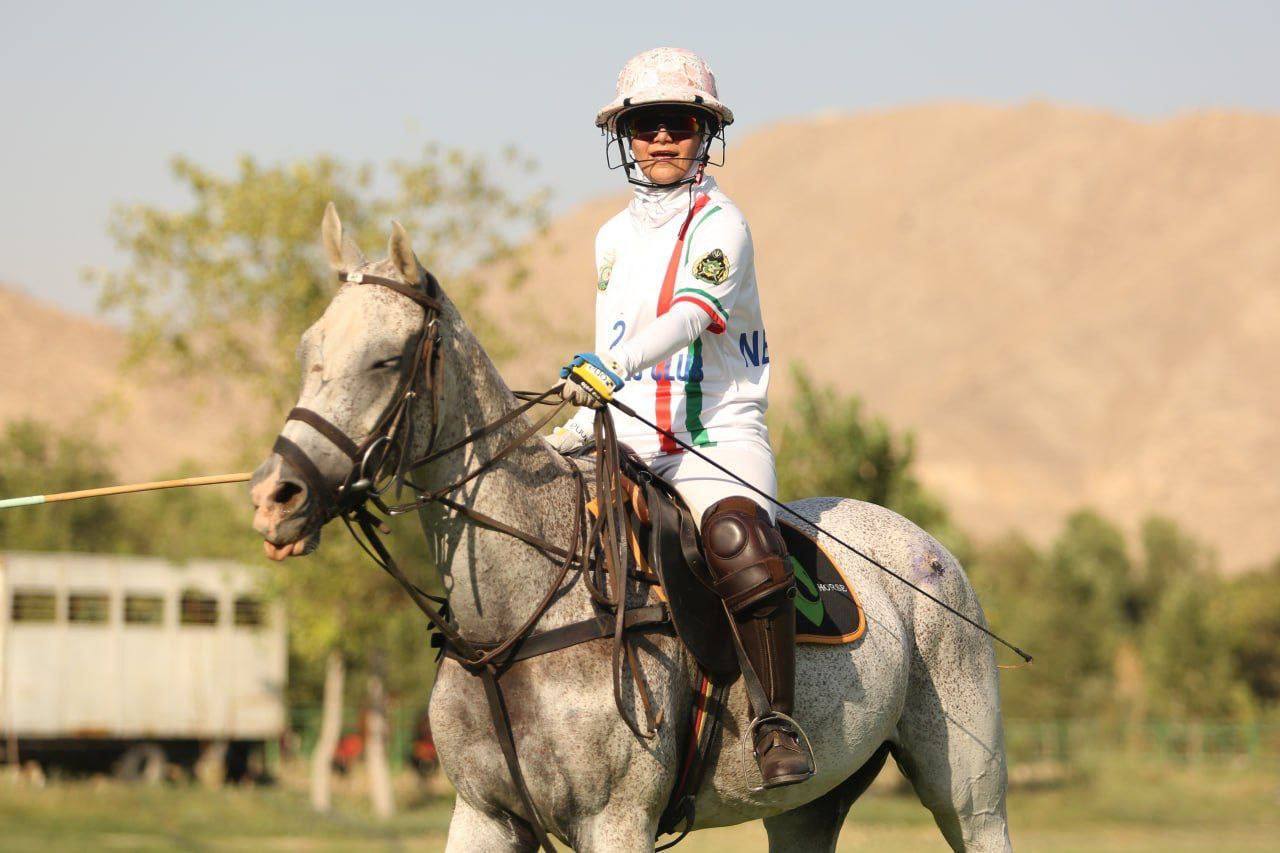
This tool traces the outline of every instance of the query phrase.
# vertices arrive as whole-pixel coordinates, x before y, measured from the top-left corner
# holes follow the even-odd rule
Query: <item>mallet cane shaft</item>
[[[176,488],[233,483],[246,482],[252,477],[251,472],[215,475],[130,484],[42,495],[34,495],[0,500],[0,509],[27,506],[97,497]]]

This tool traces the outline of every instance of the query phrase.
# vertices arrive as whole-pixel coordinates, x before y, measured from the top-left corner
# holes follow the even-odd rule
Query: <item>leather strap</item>
[[[695,810],[696,794],[700,787],[709,763],[709,756],[719,736],[731,681],[715,685],[706,700],[705,713],[707,717],[699,737],[690,744],[692,754],[673,789],[659,821],[658,835],[674,833],[678,826],[682,826],[678,836],[673,840],[655,848],[658,852],[674,847],[691,831],[696,817]]]
[[[728,617],[735,652],[738,658],[744,685],[753,712],[757,719],[770,712],[770,705],[767,694],[746,652],[741,636],[740,630],[734,615],[730,610],[727,602],[722,602]]]
[[[291,464],[300,475],[310,490],[310,496],[315,502],[323,518],[327,521],[333,517],[334,507],[329,488],[323,476],[307,454],[293,442],[280,434],[273,445],[273,451]]]
[[[426,282],[421,287],[378,276],[356,272],[338,272],[337,277],[340,282],[358,284],[376,284],[394,291],[417,303],[426,310],[439,312],[443,310],[443,304],[434,294],[438,292],[439,284],[430,272],[425,273]]]
[[[588,642],[611,637],[614,629],[612,614],[602,614],[591,618],[530,636],[517,644],[502,662],[502,667]],[[626,631],[670,625],[670,619],[665,605],[658,604],[626,610],[625,625]],[[444,648],[444,655],[466,666],[467,660],[447,645],[442,644]],[[472,643],[477,648],[483,650],[494,647],[486,644]]]
[[[763,599],[778,593],[790,579],[784,571],[778,569],[773,563],[785,565],[779,558],[771,558],[737,570],[733,573],[714,582],[714,588],[718,595],[729,603],[730,610],[735,613],[750,609]]]
[[[300,407],[294,407],[286,417],[286,421],[299,421],[306,424],[321,434],[353,461],[359,461],[359,448],[344,432],[314,411]]]
[[[496,735],[517,791],[528,816],[528,821],[542,849],[547,853],[556,853],[534,804],[520,768],[511,724],[497,677],[490,667],[479,670]]]

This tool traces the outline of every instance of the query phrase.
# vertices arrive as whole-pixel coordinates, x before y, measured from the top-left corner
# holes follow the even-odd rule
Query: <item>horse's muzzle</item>
[[[319,513],[316,502],[306,481],[279,454],[273,453],[256,469],[250,482],[250,496],[255,509],[253,527],[269,544],[283,546],[309,538],[319,532]]]

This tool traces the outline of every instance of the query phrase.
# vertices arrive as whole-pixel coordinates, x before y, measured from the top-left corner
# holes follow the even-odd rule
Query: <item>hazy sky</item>
[[[737,118],[729,143],[764,123],[832,108],[851,111],[924,100],[959,99],[1011,102],[1040,98],[1105,107],[1151,119],[1204,106],[1280,110],[1280,2],[1121,2],[741,3],[436,3],[166,2],[65,3],[0,1],[3,27],[0,75],[0,280],[79,310],[91,309],[94,295],[80,280],[80,268],[120,263],[104,230],[111,206],[127,202],[182,204],[166,164],[175,152],[227,171],[240,151],[273,161],[327,152],[359,162],[412,153],[427,139],[494,150],[512,142],[539,159],[543,178],[554,186],[556,210],[620,184],[619,174],[606,171],[593,113],[610,98],[617,71],[627,56],[664,43],[690,47],[707,57]]]

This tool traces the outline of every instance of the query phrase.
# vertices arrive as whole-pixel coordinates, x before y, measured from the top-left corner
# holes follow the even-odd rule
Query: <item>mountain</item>
[[[1099,111],[1032,103],[1015,107],[935,104],[850,115],[830,114],[776,124],[731,142],[720,183],[748,215],[753,230],[774,375],[774,412],[785,416],[795,363],[846,393],[862,394],[871,411],[917,434],[921,478],[947,501],[965,528],[986,537],[1015,527],[1043,540],[1077,507],[1093,506],[1133,527],[1148,513],[1167,513],[1217,548],[1225,569],[1237,569],[1280,555],[1280,313],[1280,116],[1209,110],[1146,123]],[[0,288],[0,421],[30,415],[107,440],[124,478],[143,479],[190,460],[191,474],[242,466],[264,450],[243,437],[259,416],[224,387],[174,378],[161,381],[124,369],[125,342],[115,329]],[[626,202],[626,192],[581,204],[530,246],[530,275],[521,290],[494,289],[480,306],[520,354],[503,364],[513,387],[547,387],[567,354],[589,347],[595,284],[592,245],[596,228]]]
[[[81,434],[105,444],[122,481],[139,481],[180,470],[189,475],[224,473],[256,456],[245,442],[245,430],[260,421],[240,395],[214,381],[196,383],[181,377],[159,376],[125,368],[127,346],[123,334],[105,323],[68,312],[13,289],[0,286],[0,364],[6,365],[0,380],[0,424],[21,418],[35,418],[61,432]],[[109,484],[85,483],[84,488]]]
[[[746,213],[752,226],[774,374],[773,409],[786,410],[792,364],[805,364],[820,380],[865,398],[870,410],[917,434],[922,479],[948,502],[966,528],[986,537],[1014,527],[1046,538],[1075,507],[1093,506],[1133,527],[1148,513],[1166,513],[1215,546],[1228,570],[1280,555],[1280,350],[1280,116],[1211,111],[1146,123],[1099,111],[1032,103],[1015,107],[939,104],[784,122],[731,142],[720,183]],[[533,248],[531,274],[519,294],[491,294],[486,308],[524,349],[507,372],[519,387],[547,386],[566,355],[589,345],[595,278],[592,247],[595,229],[627,200],[625,194],[593,201],[562,217]]]

